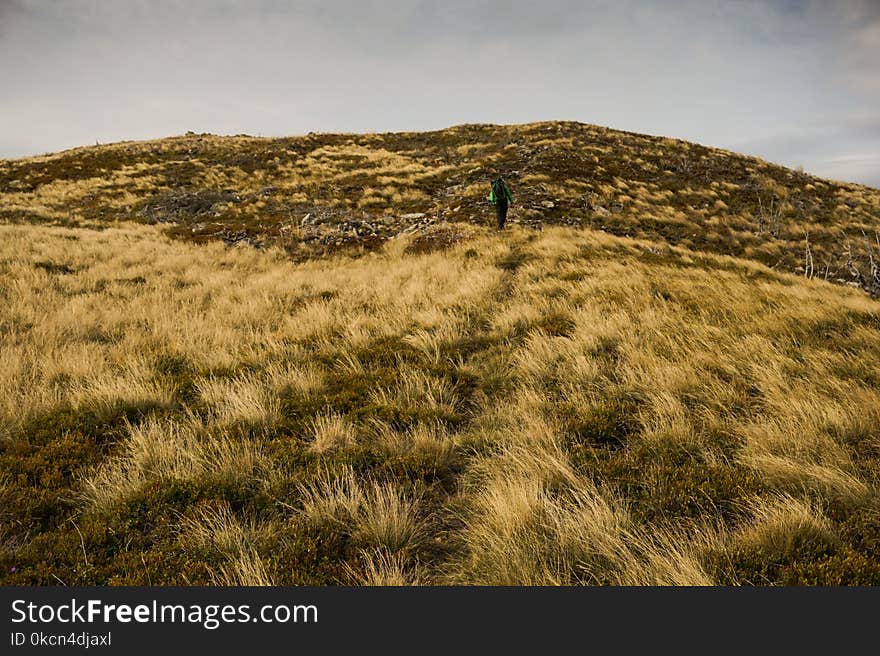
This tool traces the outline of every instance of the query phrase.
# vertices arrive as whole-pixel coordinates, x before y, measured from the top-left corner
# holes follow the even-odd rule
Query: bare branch
[[[804,274],[805,278],[812,278],[814,275],[814,262],[809,237],[809,233],[805,230],[805,253]]]

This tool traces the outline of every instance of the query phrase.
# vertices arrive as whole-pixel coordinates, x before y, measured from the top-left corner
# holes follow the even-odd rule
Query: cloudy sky
[[[0,0],[0,157],[18,157],[92,143],[166,136],[189,130],[222,134],[289,135],[317,131],[386,131],[435,129],[466,122],[514,123],[554,119],[576,120],[639,132],[671,136],[745,152],[824,176],[880,186],[880,0],[474,0],[413,1],[387,0]]]

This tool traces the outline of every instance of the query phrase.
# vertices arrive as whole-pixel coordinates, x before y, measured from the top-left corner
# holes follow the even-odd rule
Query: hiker
[[[508,207],[513,201],[512,193],[501,176],[491,182],[491,190],[489,194],[488,199],[491,204],[495,205],[497,218],[497,225],[499,230],[503,229],[506,222]]]

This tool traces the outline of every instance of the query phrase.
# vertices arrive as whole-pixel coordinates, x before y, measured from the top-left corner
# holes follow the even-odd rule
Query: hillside
[[[338,134],[269,139],[188,134],[182,137],[81,148],[45,157],[0,162],[0,221],[94,226],[125,219],[165,224],[173,236],[198,241],[217,239],[283,247],[296,260],[334,252],[373,251],[392,236],[434,223],[487,224],[491,219],[485,200],[489,177],[502,172],[511,183],[517,202],[510,220],[535,227],[561,223],[758,261],[772,268],[857,285],[874,294],[880,292],[880,241],[875,234],[880,224],[880,191],[858,185],[832,182],[722,150],[676,140],[616,131],[586,124],[556,122],[513,126],[465,125],[435,132],[356,135]],[[456,230],[439,241],[455,240]]]
[[[462,127],[421,134],[318,135],[281,139],[200,135],[89,147],[0,165],[0,583],[54,585],[165,584],[880,584],[880,301],[871,297],[880,290],[880,190],[824,180],[710,147],[569,123]],[[516,199],[509,229],[497,233],[485,196],[496,171],[508,177]]]
[[[755,262],[565,226],[534,231],[516,226],[502,234],[469,225],[445,250],[423,253],[424,235],[404,235],[373,254],[292,262],[286,251],[170,240],[160,227],[128,223],[100,230],[32,225],[0,225],[0,581],[5,584],[592,584],[880,584],[880,304],[862,292],[769,269]]]

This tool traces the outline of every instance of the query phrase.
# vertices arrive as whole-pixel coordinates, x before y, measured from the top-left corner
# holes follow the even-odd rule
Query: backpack
[[[506,203],[512,201],[512,195],[501,177],[492,182],[492,187],[489,199],[492,204],[499,202]]]

